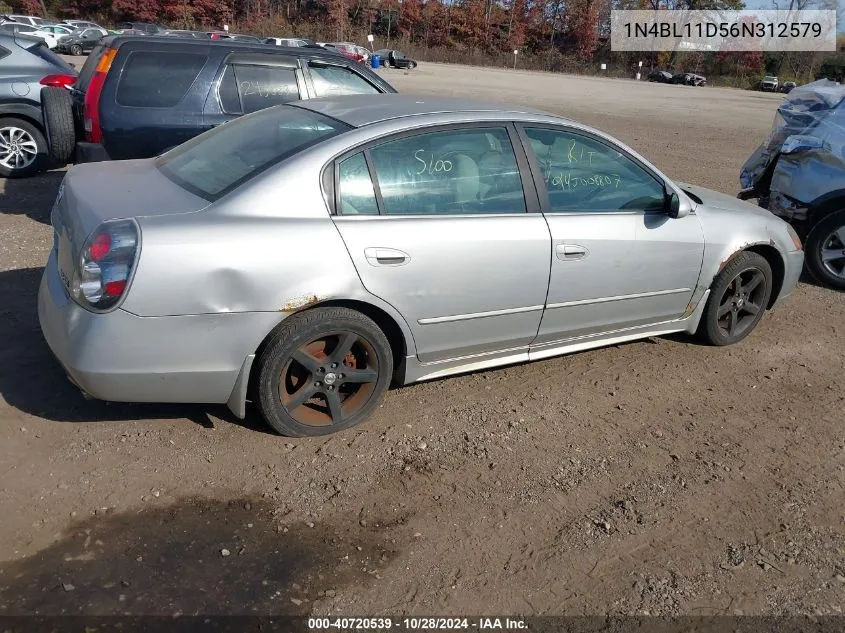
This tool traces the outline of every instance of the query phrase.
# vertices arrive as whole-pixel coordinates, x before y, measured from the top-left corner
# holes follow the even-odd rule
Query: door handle
[[[385,248],[371,248],[364,249],[365,256],[368,262],[374,266],[397,266],[407,264],[410,260],[410,256],[406,253],[397,249]]]
[[[556,247],[556,254],[559,259],[566,260],[574,260],[583,258],[587,256],[589,252],[588,249],[580,245],[574,244],[558,244]]]

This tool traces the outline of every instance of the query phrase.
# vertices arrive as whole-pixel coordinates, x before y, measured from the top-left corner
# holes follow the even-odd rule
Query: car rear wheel
[[[38,128],[29,122],[22,119],[12,118],[2,118],[0,122],[0,175],[7,178],[14,178],[31,176],[40,169],[47,153],[47,145],[44,136]]]
[[[806,263],[810,271],[818,281],[841,290],[845,290],[845,209],[829,215],[813,227],[806,240]]]
[[[393,359],[389,342],[377,324],[361,313],[349,309],[332,307],[315,309],[290,316],[268,341],[258,358],[257,405],[266,422],[280,434],[295,437],[305,437],[327,435],[355,426],[367,418],[380,403],[392,377]]]
[[[51,86],[45,86],[41,91],[42,112],[44,121],[48,153],[51,160],[58,166],[64,166],[72,156],[76,141],[72,107],[72,99],[68,89]]]
[[[768,305],[772,289],[772,272],[768,261],[759,254],[746,251],[734,258],[715,278],[698,330],[698,336],[708,344],[720,346],[734,344],[747,337],[760,321]]]

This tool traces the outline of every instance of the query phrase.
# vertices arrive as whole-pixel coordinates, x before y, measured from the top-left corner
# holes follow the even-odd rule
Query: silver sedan
[[[89,396],[112,401],[225,403],[241,418],[251,402],[275,431],[292,436],[321,435],[352,427],[370,415],[391,383],[399,385],[676,332],[695,334],[713,346],[737,343],[752,331],[766,312],[792,292],[804,264],[801,242],[788,224],[758,207],[701,187],[673,182],[634,150],[600,131],[544,112],[452,99],[381,95],[316,99],[263,110],[218,127],[154,159],[78,165],[67,174],[51,213],[55,239],[40,287],[38,312],[45,339],[73,382]]]

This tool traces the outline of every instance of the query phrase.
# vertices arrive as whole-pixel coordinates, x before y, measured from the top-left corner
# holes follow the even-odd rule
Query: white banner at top
[[[836,36],[837,18],[835,10],[796,9],[792,10],[612,10],[611,15],[611,51],[679,51],[737,52],[752,51],[836,51]]]

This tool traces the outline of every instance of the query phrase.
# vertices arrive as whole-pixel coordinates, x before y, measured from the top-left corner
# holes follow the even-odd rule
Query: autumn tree
[[[337,41],[342,41],[344,38],[348,20],[348,0],[327,0],[326,4],[328,17],[328,22],[333,34]]]
[[[403,0],[401,7],[399,26],[400,34],[410,38],[417,35],[423,19],[423,6],[420,0]]]
[[[569,35],[574,43],[577,54],[583,60],[589,60],[595,51],[598,41],[599,0],[571,0],[569,7]]]

